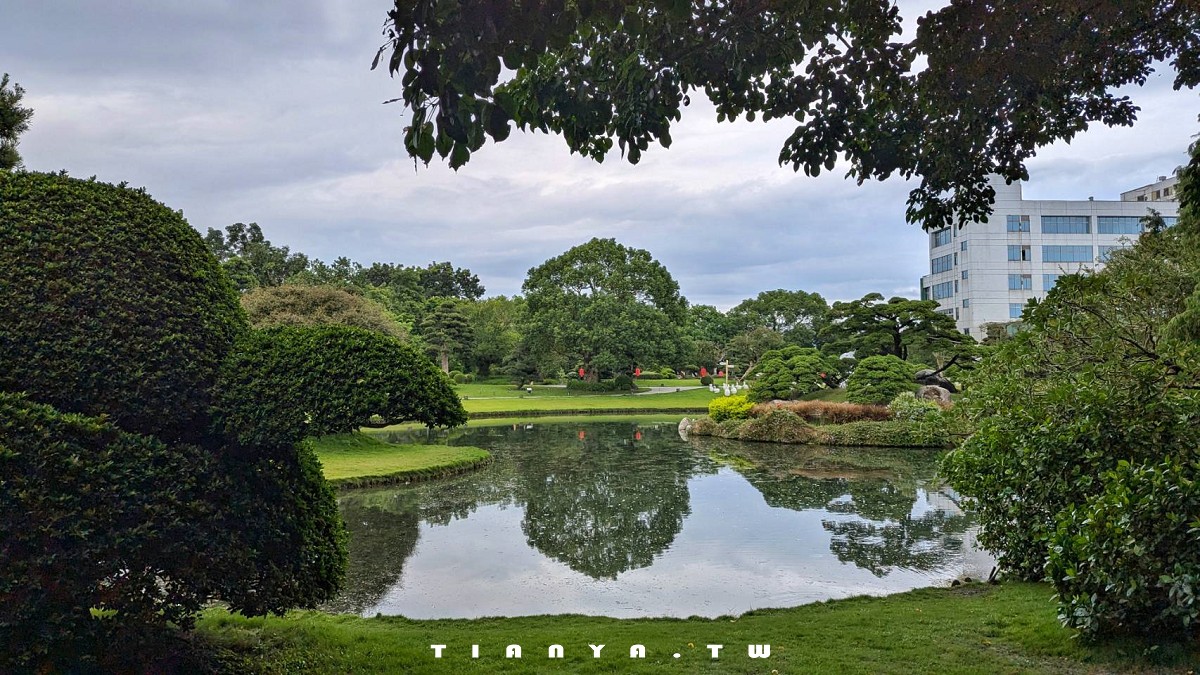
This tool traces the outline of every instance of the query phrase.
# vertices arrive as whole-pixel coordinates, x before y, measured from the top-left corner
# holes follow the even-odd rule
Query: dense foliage
[[[0,172],[0,333],[0,390],[28,392],[32,399],[64,411],[106,417],[128,432],[152,435],[166,441],[198,441],[208,426],[210,391],[223,358],[246,321],[232,287],[194,232],[178,213],[153,200],[145,191],[49,174]]]
[[[909,363],[891,355],[873,356],[863,359],[857,363],[853,372],[847,381],[847,400],[853,403],[874,404],[886,404],[903,392],[916,390],[917,386],[914,380],[916,368]]]
[[[345,561],[344,533],[334,498],[311,452],[291,444],[234,448],[212,427],[212,390],[236,337],[247,328],[235,291],[197,235],[180,216],[139,191],[61,176],[0,172],[0,312],[0,448],[0,632],[0,669],[72,671],[82,668],[107,625],[138,632],[148,624],[189,626],[192,613],[209,600],[223,600],[233,609],[253,613],[312,606],[330,598],[338,589]],[[94,619],[91,609],[107,611]]]
[[[709,418],[718,423],[728,420],[737,420],[749,418],[753,404],[746,395],[734,395],[716,398],[709,402],[708,409]]]
[[[378,303],[360,294],[344,288],[325,286],[282,285],[278,286],[260,286],[241,295],[241,303],[253,328],[264,328],[280,325],[308,326],[325,325],[348,325],[375,331],[399,338],[405,338],[409,332]]]
[[[674,362],[682,355],[684,344],[683,325],[686,319],[687,301],[680,295],[678,285],[667,270],[645,250],[628,248],[611,239],[594,238],[530,270],[523,286],[528,309],[525,333],[529,348],[540,361],[572,369],[581,365],[588,380],[595,382],[603,372],[631,374],[639,364]]]
[[[759,362],[748,376],[754,383],[749,399],[756,402],[796,399],[829,386],[836,386],[840,380],[841,364],[838,359],[823,354],[814,348],[804,348],[792,346],[779,350],[771,350],[763,354]]]
[[[307,436],[317,436],[354,431],[363,426],[381,426],[414,420],[430,426],[455,426],[465,423],[467,417],[447,375],[412,347],[386,335],[354,327],[330,325],[304,328],[282,326],[249,332],[239,340],[224,367],[216,393],[218,428],[244,446],[292,444]]]
[[[1174,229],[1144,233],[1133,248],[1114,254],[1102,273],[1064,277],[1044,301],[1026,309],[1023,330],[999,345],[996,354],[986,360],[965,401],[977,433],[947,458],[945,469],[955,488],[974,499],[984,527],[979,540],[997,553],[1003,567],[1015,576],[1039,579],[1048,575],[1058,589],[1063,622],[1093,634],[1110,630],[1194,632],[1200,609],[1193,596],[1200,574],[1200,501],[1195,484],[1200,464],[1200,332],[1189,316],[1200,281],[1200,225],[1196,218],[1196,168],[1192,166],[1181,183],[1181,219]]]
[[[997,173],[1012,181],[1028,177],[1024,162],[1041,147],[1073,136],[1093,121],[1118,126],[1132,123],[1138,110],[1129,98],[1112,93],[1123,85],[1144,83],[1159,62],[1172,62],[1176,87],[1195,87],[1200,80],[1200,43],[1194,36],[1200,13],[1195,3],[1148,0],[1103,0],[1095,2],[957,0],[906,25],[893,2],[776,2],[647,0],[501,3],[473,0],[451,3],[395,0],[378,57],[402,80],[399,95],[412,116],[404,140],[409,155],[428,163],[436,153],[458,169],[490,139],[504,141],[513,127],[560,134],[570,150],[600,161],[615,147],[634,164],[653,143],[671,146],[672,128],[693,95],[707,96],[719,119],[786,119],[796,127],[779,152],[779,162],[811,175],[832,170],[841,156],[859,181],[897,175],[922,179],[910,194],[907,218],[928,228],[980,219],[995,197],[986,176]]]

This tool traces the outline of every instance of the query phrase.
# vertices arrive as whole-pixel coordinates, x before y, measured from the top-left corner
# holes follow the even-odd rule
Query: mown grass
[[[505,398],[468,398],[462,402],[470,415],[477,416],[484,414],[494,416],[499,413],[528,413],[534,411],[541,411],[549,413],[569,413],[573,411],[633,411],[660,412],[677,410],[682,411],[706,411],[708,402],[720,394],[713,394],[706,388],[656,394],[633,395],[629,394],[597,394],[562,396],[556,395],[530,395]]]
[[[1195,645],[1151,645],[1131,640],[1092,645],[1076,639],[1057,623],[1049,585],[1012,583],[998,586],[968,585],[953,589],[926,589],[880,598],[854,598],[715,619],[645,619],[623,620],[573,615],[469,620],[414,621],[398,617],[365,618],[296,611],[285,616],[249,619],[216,609],[207,611],[199,621],[198,635],[239,669],[272,673],[463,673],[684,673],[707,672],[734,673],[988,673],[1185,672],[1200,659]],[[770,644],[769,659],[749,659],[746,651],[749,644]],[[562,644],[566,658],[550,661],[546,656],[549,644]],[[522,645],[522,659],[504,659],[506,645]],[[629,647],[644,644],[648,658],[629,659]],[[712,660],[708,644],[724,644],[719,660]],[[431,644],[448,645],[441,659],[434,659]],[[588,644],[605,645],[600,658],[594,658]],[[470,659],[471,645],[480,645],[480,659]]]
[[[490,460],[490,454],[483,449],[466,446],[418,445],[405,445],[389,443],[375,436],[361,433],[354,433],[313,438],[310,442],[322,464],[324,476],[337,487],[355,487],[433,478],[454,474],[480,466]]]

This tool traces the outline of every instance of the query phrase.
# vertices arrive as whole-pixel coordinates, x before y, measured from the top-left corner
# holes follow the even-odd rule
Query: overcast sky
[[[381,102],[399,96],[399,81],[368,67],[379,45],[387,1],[295,0],[280,2],[128,0],[101,3],[58,0],[4,0],[0,8],[0,70],[22,85],[36,116],[20,147],[27,167],[142,186],[201,231],[239,221],[260,223],[271,242],[328,261],[342,255],[365,264],[378,261],[417,265],[446,260],[477,273],[491,295],[517,293],[528,269],[596,235],[648,250],[669,269],[690,301],[727,308],[766,289],[785,288],[819,292],[831,301],[853,299],[872,291],[913,297],[928,266],[925,234],[903,220],[909,185],[897,179],[858,186],[839,170],[815,180],[776,165],[775,157],[791,129],[787,124],[717,123],[709,107],[695,104],[685,112],[670,150],[652,149],[636,167],[613,155],[602,165],[569,154],[560,138],[516,133],[502,145],[488,145],[457,173],[439,164],[417,170],[402,148],[403,108]],[[1194,92],[1172,92],[1169,72],[1130,92],[1143,111],[1132,130],[1095,127],[1072,142],[1047,148],[1031,163],[1025,198],[1112,199],[1184,163],[1199,109]],[[905,16],[933,4],[904,2]]]

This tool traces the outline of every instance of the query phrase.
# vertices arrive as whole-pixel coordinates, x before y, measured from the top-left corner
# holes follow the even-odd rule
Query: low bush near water
[[[741,440],[787,443],[820,443],[824,438],[823,432],[807,423],[797,415],[782,409],[775,409],[764,415],[750,418],[738,427],[736,437]]]
[[[775,410],[784,410],[792,413],[811,423],[818,424],[840,424],[857,421],[885,421],[891,419],[891,414],[886,406],[820,401],[773,401],[755,405],[751,410],[751,415],[756,417],[766,415]]]
[[[740,420],[750,417],[753,405],[746,396],[740,395],[714,398],[708,405],[709,417],[714,421],[719,423],[728,420]]]

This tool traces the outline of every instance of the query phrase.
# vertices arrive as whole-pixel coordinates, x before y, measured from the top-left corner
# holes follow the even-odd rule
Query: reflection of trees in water
[[[714,466],[677,438],[674,425],[638,426],[630,423],[575,425],[540,424],[476,428],[442,433],[440,439],[453,444],[483,447],[493,454],[493,462],[478,472],[408,487],[355,492],[342,498],[344,514],[350,528],[352,569],[357,554],[379,558],[372,566],[348,573],[347,589],[361,581],[367,588],[350,592],[354,608],[369,606],[398,581],[403,564],[415,545],[417,524],[446,525],[486,505],[524,504],[525,512],[522,528],[530,545],[546,555],[594,578],[615,578],[620,572],[647,566],[675,540],[689,511],[688,481],[693,474],[716,471]],[[403,443],[427,441],[425,431],[391,435],[388,440]],[[398,530],[412,527],[412,541],[406,548]],[[377,512],[370,518],[360,517],[368,505]],[[354,540],[378,540],[358,548]],[[368,532],[375,529],[394,530],[389,534]],[[392,550],[382,540],[391,536]]]
[[[585,438],[539,444],[538,452],[521,465],[521,498],[527,503],[522,527],[530,544],[544,554],[594,578],[613,578],[625,571],[649,566],[655,557],[667,549],[681,530],[683,521],[690,512],[688,481],[698,467],[691,452],[677,448],[679,442],[663,432],[643,433],[641,441],[632,440],[633,428],[590,428]]]
[[[892,569],[899,568],[927,571],[942,567],[963,549],[962,535],[971,522],[966,515],[949,513],[943,510],[932,510],[915,519],[906,514],[894,522],[875,522],[860,520],[843,521],[823,520],[823,528],[832,534],[830,549],[840,561],[853,564],[879,577],[886,576]]]
[[[823,528],[831,534],[830,550],[843,562],[851,563],[881,578],[897,568],[927,571],[942,567],[962,550],[962,537],[972,520],[956,510],[934,508],[915,518],[910,515],[928,478],[935,474],[938,453],[908,450],[869,448],[828,448],[809,446],[769,446],[741,443],[712,443],[706,438],[702,445],[708,452],[732,457],[729,464],[759,490],[768,505],[800,511],[820,509],[842,517],[822,519]]]
[[[349,557],[344,590],[334,602],[327,605],[324,609],[341,612],[360,612],[378,603],[390,588],[399,582],[405,563],[414,550],[419,537],[420,518],[412,500],[398,499],[393,495],[373,493],[345,496],[340,501],[340,509],[349,533]]]

